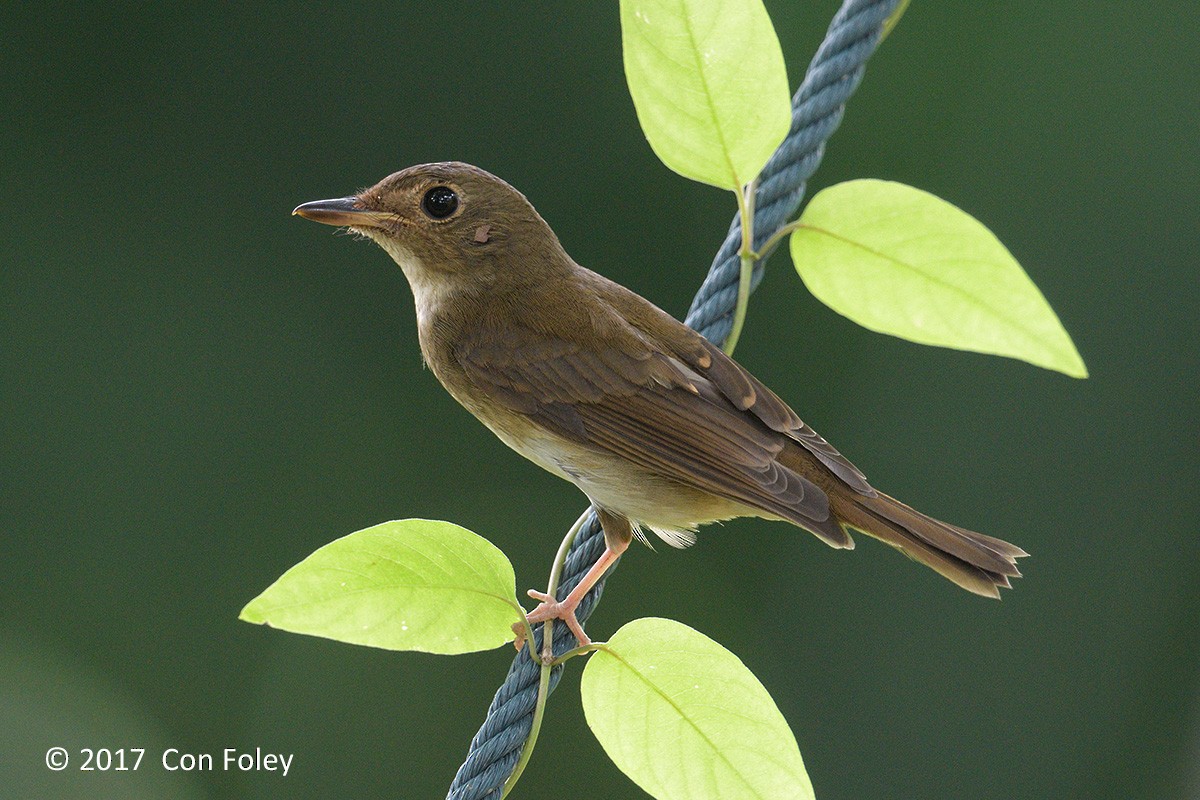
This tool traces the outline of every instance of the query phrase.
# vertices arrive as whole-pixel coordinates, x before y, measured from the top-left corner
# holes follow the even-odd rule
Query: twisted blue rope
[[[795,216],[805,192],[806,184],[823,157],[826,142],[842,121],[845,103],[858,87],[867,61],[880,42],[883,24],[899,4],[899,0],[844,0],[793,99],[792,127],[786,139],[768,162],[760,176],[755,197],[755,250]],[[520,759],[522,749],[530,734],[538,690],[540,666],[528,656],[542,647],[542,626],[536,626],[533,643],[516,656],[448,792],[448,800],[496,800]],[[734,217],[728,233],[684,321],[711,341],[720,345],[731,331],[740,273],[741,215]],[[564,599],[604,551],[604,539],[594,513],[589,512],[567,555],[557,598]],[[575,611],[579,621],[584,624],[599,601],[605,584],[600,580]],[[553,652],[558,656],[577,645],[566,625],[554,625]],[[762,279],[766,253],[753,266],[752,291]],[[549,689],[553,690],[561,676],[561,666],[553,668]]]

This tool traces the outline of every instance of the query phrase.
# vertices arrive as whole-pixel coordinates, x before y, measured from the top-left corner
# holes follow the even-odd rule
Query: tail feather
[[[833,512],[843,526],[861,531],[893,546],[967,590],[985,596],[999,598],[999,588],[1011,588],[1010,578],[1021,577],[1014,559],[1028,555],[1022,549],[1001,540],[953,526],[927,516],[882,493],[875,497],[841,495],[833,504]]]
[[[1010,558],[1018,558],[1027,557],[1029,554],[1021,548],[1003,540],[954,526],[947,523],[943,523],[961,535],[993,551]]]

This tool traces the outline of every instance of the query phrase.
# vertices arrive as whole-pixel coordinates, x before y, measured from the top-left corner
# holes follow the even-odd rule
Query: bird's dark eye
[[[435,219],[444,219],[453,214],[458,207],[459,201],[457,194],[454,190],[446,186],[435,186],[426,192],[422,201],[422,207],[429,216]]]

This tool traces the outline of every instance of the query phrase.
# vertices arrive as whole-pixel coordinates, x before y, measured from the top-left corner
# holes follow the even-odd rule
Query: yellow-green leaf
[[[349,535],[322,547],[288,571],[242,610],[240,619],[296,632],[385,649],[454,654],[494,648],[514,639],[510,626],[523,617],[515,596],[515,576],[510,562],[496,546],[465,528],[443,521],[410,519],[380,524]]]
[[[779,41],[761,0],[621,0],[620,11],[625,72],[638,118],[651,147],[667,167],[690,179],[736,191],[753,180],[789,131],[791,115],[789,84]]]
[[[581,695],[587,722],[614,763],[639,786],[658,800],[685,800],[689,798],[719,798],[727,800],[811,800],[814,796],[795,738],[766,689],[736,656],[714,641],[683,624],[666,619],[646,618],[627,623],[602,648],[590,656],[581,680]]]
[[[1013,256],[984,225],[953,205],[919,189],[895,182],[863,179],[839,184],[817,193],[805,210],[789,244],[794,264],[809,290],[830,308],[869,329],[921,343],[1013,357],[1078,378],[1087,377],[1086,366],[1053,309]]]

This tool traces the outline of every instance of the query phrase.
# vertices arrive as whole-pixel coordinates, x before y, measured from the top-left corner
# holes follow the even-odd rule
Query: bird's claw
[[[577,619],[575,613],[576,604],[568,604],[557,601],[552,595],[532,589],[527,592],[531,598],[540,601],[538,606],[526,616],[527,623],[531,625],[553,619],[562,620],[575,636],[581,646],[592,644],[591,640],[586,634]],[[514,645],[518,651],[523,647],[526,637],[526,627],[524,622],[513,623],[512,629],[516,635]]]

